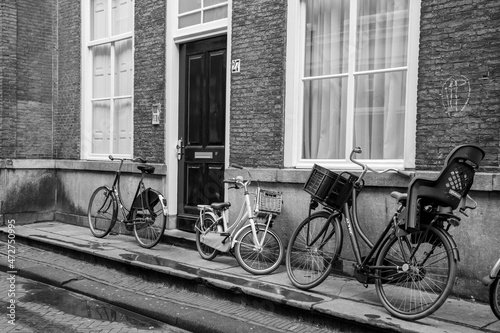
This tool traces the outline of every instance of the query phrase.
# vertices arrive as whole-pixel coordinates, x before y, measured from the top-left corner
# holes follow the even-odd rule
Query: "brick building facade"
[[[285,201],[283,214],[278,218],[276,228],[286,243],[293,229],[307,214],[308,195],[301,189],[310,169],[298,166],[288,156],[291,149],[287,137],[294,136],[287,125],[295,116],[288,112],[291,103],[289,74],[295,69],[290,60],[290,27],[295,25],[292,8],[301,1],[267,0],[249,1],[235,0],[227,2],[227,24],[204,31],[182,34],[173,21],[178,7],[171,1],[143,0],[134,2],[133,156],[144,156],[158,168],[152,183],[168,196],[170,215],[169,229],[176,229],[176,215],[179,208],[177,155],[179,94],[179,48],[183,43],[223,35],[228,35],[227,69],[231,70],[231,60],[240,59],[240,72],[227,74],[225,175],[235,174],[228,164],[238,163],[246,166],[269,187],[283,191]],[[45,0],[35,1],[19,0],[15,2],[1,0],[0,25],[0,160],[2,216],[13,216],[22,223],[51,219],[85,225],[86,205],[94,187],[110,181],[115,166],[103,159],[84,158],[82,144],[83,87],[87,72],[82,70],[83,17],[81,1]],[[483,295],[477,279],[499,255],[494,251],[500,234],[494,222],[497,215],[500,129],[499,106],[500,42],[497,36],[500,29],[500,3],[484,0],[474,2],[421,0],[419,18],[418,67],[414,132],[415,140],[413,162],[406,168],[419,174],[436,175],[452,147],[465,143],[477,144],[485,150],[486,156],[472,192],[480,206],[454,233],[462,257],[460,277],[455,293],[462,295]],[[368,234],[376,233],[395,207],[388,194],[395,189],[404,190],[408,181],[389,174],[386,178],[369,177],[359,218],[381,217],[368,226]],[[160,104],[160,125],[151,124],[151,106]],[[133,180],[136,174],[132,166],[126,168],[126,176]],[[225,193],[231,201],[238,201],[233,193]],[[349,274],[350,264],[344,263],[344,270]]]

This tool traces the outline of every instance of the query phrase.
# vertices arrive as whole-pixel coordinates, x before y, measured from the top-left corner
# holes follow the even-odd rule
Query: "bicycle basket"
[[[303,189],[310,194],[315,199],[324,205],[336,208],[341,208],[343,204],[349,200],[357,177],[347,172],[343,172],[339,174],[315,164],[307,181]]]
[[[258,195],[258,199],[257,203],[258,203],[257,211],[269,213],[274,214],[280,214],[282,207],[282,192],[268,190],[260,189]]]

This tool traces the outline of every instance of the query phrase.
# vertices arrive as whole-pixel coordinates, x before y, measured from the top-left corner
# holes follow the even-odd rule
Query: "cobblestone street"
[[[16,276],[15,302],[15,312],[11,311],[15,316],[15,320],[10,319],[9,315],[0,317],[0,332],[44,332],[57,333],[90,332],[95,333],[158,332],[181,333],[186,331],[134,314],[130,314],[123,310],[118,310],[114,307],[81,295],[74,294],[62,289],[53,287]],[[0,277],[0,290],[4,291],[9,290],[10,281],[6,279],[11,275],[1,272]],[[43,293],[43,299],[34,295]]]

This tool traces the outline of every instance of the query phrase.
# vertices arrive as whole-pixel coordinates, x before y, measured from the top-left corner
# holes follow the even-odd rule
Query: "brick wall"
[[[166,2],[162,0],[142,0],[135,2],[135,27],[134,82],[134,155],[143,157],[153,162],[164,162],[165,125],[165,61],[166,7]],[[152,105],[161,102],[161,118],[160,125],[152,125]]]
[[[55,41],[52,29],[54,13],[54,1],[50,0],[33,1],[23,0],[17,2],[18,6],[17,11],[17,24],[18,28],[17,35],[17,102],[16,137],[16,158],[52,158],[52,152],[52,70]]]
[[[1,1],[0,21],[2,46],[0,46],[0,58],[1,110],[0,117],[1,129],[0,158],[52,158],[52,79],[54,42],[53,25],[54,1],[48,0],[41,0],[34,3],[27,0],[20,0],[16,2]]]
[[[79,159],[81,154],[80,142],[81,138],[81,5],[79,1],[58,1],[57,12],[58,38],[57,51],[58,49],[57,73],[53,83],[58,93],[54,102],[54,158],[59,159]]]
[[[0,158],[9,158],[15,156],[16,133],[15,129],[17,108],[17,75],[16,71],[17,63],[17,10],[15,2],[0,0],[1,7],[0,14],[0,61]]]
[[[254,1],[234,0],[232,4],[232,50],[231,59],[241,59],[241,72],[232,74],[231,79],[230,114],[230,161],[248,166],[261,167],[283,167],[284,99],[285,77],[286,27],[286,0],[258,0]]]
[[[416,149],[416,163],[418,169],[440,169],[445,157],[454,146],[466,143],[476,144],[485,149],[486,153],[483,169],[498,171],[499,162],[500,116],[499,110],[500,100],[500,41],[498,37],[500,32],[500,2],[484,0],[474,1],[454,1],[422,0],[419,66],[418,103]]]

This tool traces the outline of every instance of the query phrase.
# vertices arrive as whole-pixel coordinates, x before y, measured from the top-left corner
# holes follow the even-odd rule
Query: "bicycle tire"
[[[218,254],[217,250],[209,246],[202,243],[201,240],[202,235],[204,235],[207,229],[214,232],[217,232],[217,226],[215,220],[212,215],[208,214],[203,214],[203,224],[199,218],[195,224],[196,234],[196,245],[198,252],[202,258],[209,261],[214,259]]]
[[[500,275],[498,275],[490,285],[489,288],[489,303],[492,310],[495,315],[499,320],[500,318]]]
[[[141,200],[142,204],[142,208],[133,208],[130,215],[134,221],[133,226],[134,236],[141,247],[146,248],[151,248],[157,245],[164,233],[166,226],[166,217],[163,211],[163,205],[160,200],[160,194],[154,190],[149,189],[145,191],[146,195],[145,196],[143,191],[139,196],[143,195],[144,200]]]
[[[263,243],[262,249],[256,249],[252,232],[251,225],[248,225],[243,228],[236,241],[235,246],[235,256],[241,267],[251,274],[258,275],[270,274],[278,268],[283,261],[284,253],[284,247],[280,238],[272,229],[268,228],[266,237]],[[256,225],[258,236],[265,231],[266,225],[258,223]]]
[[[306,290],[316,287],[328,277],[332,270],[334,262],[340,257],[343,241],[343,234],[340,222],[340,215],[336,215],[326,211],[319,211],[306,218],[294,231],[289,242],[286,255],[286,262],[287,274],[293,285],[300,289]]]
[[[90,229],[93,235],[98,238],[102,238],[109,234],[116,222],[118,210],[118,206],[117,201],[112,191],[107,186],[101,186],[94,191],[90,199],[87,214],[87,218]]]
[[[389,237],[385,240],[377,257],[377,266],[383,266],[392,265],[392,268],[375,270],[376,277],[375,283],[378,296],[387,311],[396,317],[406,320],[417,320],[428,316],[437,310],[445,302],[451,291],[456,278],[457,264],[453,254],[453,245],[445,233],[446,231],[429,226],[422,230],[404,236],[396,237]],[[394,266],[400,267],[394,270]]]

